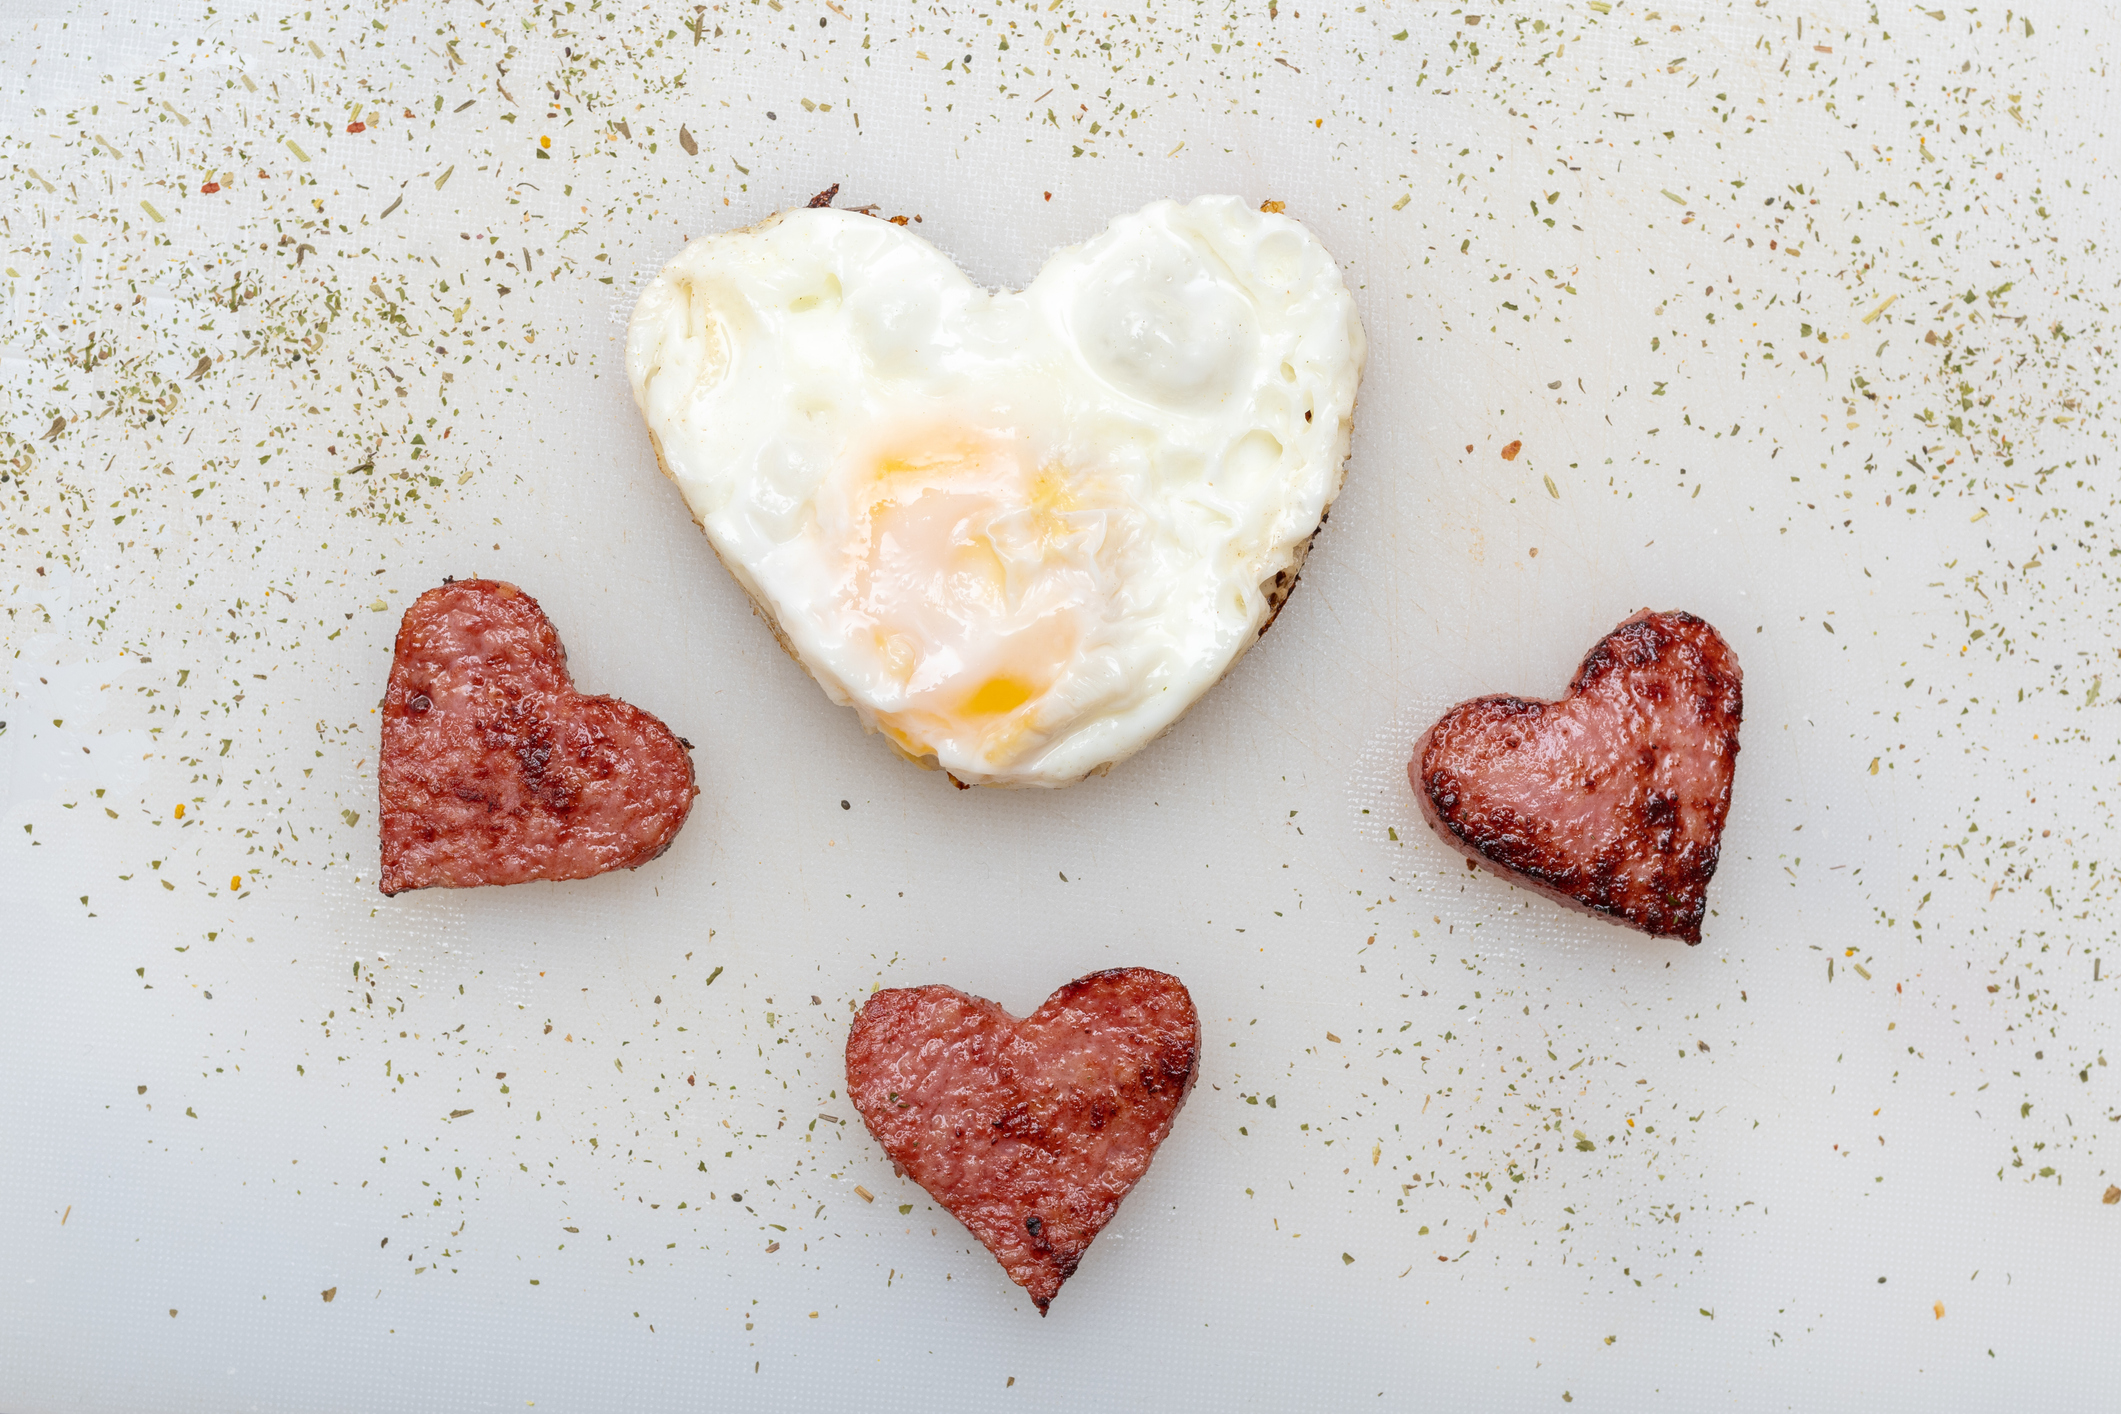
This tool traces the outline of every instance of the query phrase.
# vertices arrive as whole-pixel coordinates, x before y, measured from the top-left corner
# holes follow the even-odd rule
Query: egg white
[[[1053,256],[1024,292],[980,290],[941,252],[900,225],[836,209],[800,209],[687,245],[640,297],[627,336],[628,373],[663,470],[675,481],[715,550],[823,689],[907,755],[969,784],[1062,786],[1126,758],[1172,724],[1257,638],[1272,611],[1267,589],[1299,560],[1341,484],[1366,343],[1352,300],[1329,253],[1298,221],[1223,196],[1160,202]]]

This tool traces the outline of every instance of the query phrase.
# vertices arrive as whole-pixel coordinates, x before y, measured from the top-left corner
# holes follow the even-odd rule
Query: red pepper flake
[[[219,182],[209,181],[202,185],[201,190],[201,194],[213,194],[218,193],[221,189]]]
[[[350,134],[357,134],[366,131],[366,123],[357,120],[348,124],[346,131]]]
[[[1521,440],[1512,440],[1501,449],[1501,457],[1506,461],[1514,461],[1519,454],[1523,445]]]

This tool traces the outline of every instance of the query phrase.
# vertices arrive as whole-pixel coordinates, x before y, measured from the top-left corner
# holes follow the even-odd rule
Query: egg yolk
[[[1039,467],[1020,443],[963,429],[924,429],[847,468],[853,505],[844,552],[852,562],[845,605],[868,628],[877,665],[897,683],[901,709],[878,714],[879,725],[909,754],[922,757],[951,741],[998,765],[1019,756],[1041,733],[1041,706],[1081,649],[1085,619],[1103,599],[1095,569],[1097,543],[1066,477],[1056,469]]]
[[[966,700],[965,711],[971,715],[990,716],[1012,711],[1043,691],[1027,682],[1012,677],[995,677],[987,680]]]

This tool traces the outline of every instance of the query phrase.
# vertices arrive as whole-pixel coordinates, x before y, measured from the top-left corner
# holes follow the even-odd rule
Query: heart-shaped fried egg
[[[804,208],[688,245],[641,296],[628,333],[628,372],[659,459],[727,566],[826,691],[911,758],[940,765],[961,783],[1058,786],[1125,759],[1169,726],[1234,663],[1273,617],[1342,479],[1366,343],[1352,300],[1329,253],[1300,223],[1223,196],[1154,204],[1053,257],[1024,292],[981,290],[938,250],[901,226],[852,212]]]

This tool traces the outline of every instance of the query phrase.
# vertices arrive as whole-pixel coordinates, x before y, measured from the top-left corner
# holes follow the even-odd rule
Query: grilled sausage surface
[[[687,747],[655,717],[618,699],[580,694],[574,687],[559,636],[534,599],[509,583],[476,579],[446,583],[421,595],[404,613],[384,702],[378,778],[382,892],[582,878],[647,862],[665,850],[684,822],[697,791]]]
[[[1191,996],[1176,977],[1139,967],[1093,973],[1063,986],[1029,1016],[1018,1021],[994,1003],[937,984],[873,994],[852,1025],[847,1046],[848,1094],[891,1158],[979,1238],[1043,1313],[1149,1164],[1193,1084],[1201,1041]]]
[[[1462,703],[1443,716],[1418,743],[1408,773],[1425,816],[1446,842],[1492,870],[1559,901],[1650,933],[1697,944],[1729,807],[1742,710],[1742,675],[1735,655],[1715,629],[1690,613],[1643,611],[1622,623],[1589,652],[1564,697],[1552,703],[1495,695]]]

